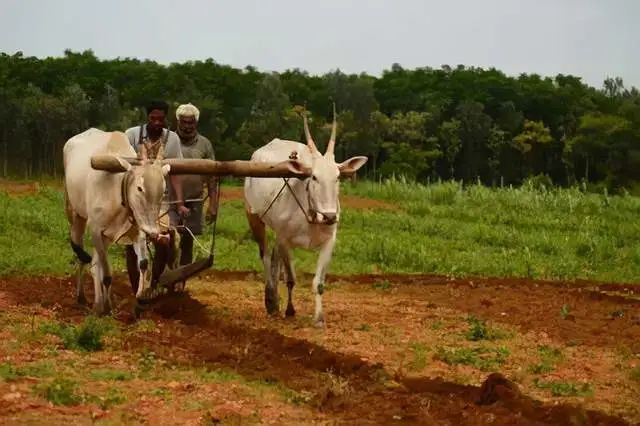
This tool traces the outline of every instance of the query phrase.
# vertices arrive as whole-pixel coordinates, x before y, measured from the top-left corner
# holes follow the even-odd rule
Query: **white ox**
[[[335,109],[331,136],[324,156],[319,152],[309,132],[306,116],[302,116],[307,144],[287,140],[275,139],[253,153],[251,160],[258,162],[277,162],[286,161],[297,154],[299,163],[289,162],[289,168],[296,173],[306,173],[311,176],[303,180],[289,179],[290,189],[281,190],[283,184],[282,179],[246,177],[244,185],[245,208],[254,240],[258,243],[265,274],[265,304],[267,312],[272,315],[279,311],[278,283],[281,263],[285,269],[288,292],[288,300],[285,316],[295,316],[295,311],[292,301],[292,292],[296,280],[290,252],[291,248],[320,249],[312,287],[315,298],[314,324],[318,327],[324,326],[324,317],[322,307],[322,298],[325,276],[334,248],[340,215],[339,196],[339,180],[341,173],[354,172],[366,163],[367,157],[357,156],[340,163],[335,162],[334,152],[336,131]],[[265,224],[275,231],[276,241],[269,258]]]
[[[136,157],[136,153],[131,146],[125,134],[120,132],[107,132],[92,128],[69,139],[64,145],[63,154],[65,177],[65,208],[70,226],[71,247],[80,261],[77,273],[77,298],[79,303],[86,303],[83,284],[83,271],[86,264],[90,263],[95,288],[94,309],[97,314],[108,314],[112,308],[111,287],[112,276],[107,254],[108,243],[134,244],[141,268],[136,297],[140,298],[143,293],[146,273],[146,255],[145,234],[153,240],[157,239],[159,233],[158,218],[165,187],[165,179],[170,167],[157,162],[134,166],[121,157]],[[126,172],[115,173],[96,170],[91,167],[91,156],[100,154],[115,155]],[[83,236],[88,225],[94,248],[92,257],[83,249]]]

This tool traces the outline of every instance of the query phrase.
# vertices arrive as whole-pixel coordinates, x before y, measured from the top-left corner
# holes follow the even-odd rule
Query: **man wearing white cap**
[[[190,210],[186,215],[179,215],[175,209],[170,210],[171,222],[181,231],[180,246],[181,257],[180,265],[192,263],[193,251],[193,238],[190,233],[178,225],[184,225],[195,235],[201,235],[203,226],[202,219],[203,201],[187,201],[202,198],[204,191],[204,186],[206,182],[209,196],[208,208],[206,217],[208,222],[216,221],[218,206],[218,180],[216,176],[184,175],[182,179],[183,196],[185,201],[184,205]],[[215,159],[213,148],[210,140],[198,133],[197,128],[200,112],[194,105],[188,103],[179,106],[176,111],[177,125],[177,133],[180,139],[182,154],[184,159]],[[175,194],[170,187],[170,195],[172,200],[176,200]]]

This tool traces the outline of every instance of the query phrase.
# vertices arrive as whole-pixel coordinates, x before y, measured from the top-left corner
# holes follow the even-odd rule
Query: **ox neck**
[[[128,190],[129,183],[133,175],[130,169],[128,172],[124,172],[121,183],[121,206],[125,208],[128,214],[128,218],[133,222],[133,213],[129,203]]]

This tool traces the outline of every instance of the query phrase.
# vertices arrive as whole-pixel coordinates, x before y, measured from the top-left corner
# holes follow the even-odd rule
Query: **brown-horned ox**
[[[165,177],[170,170],[170,165],[162,165],[160,161],[144,162],[140,165],[132,165],[123,158],[135,158],[136,154],[123,132],[107,132],[92,128],[69,139],[63,147],[65,207],[70,226],[71,247],[80,261],[77,273],[77,298],[79,303],[86,303],[83,284],[83,269],[90,262],[95,291],[94,311],[100,315],[109,313],[112,307],[111,294],[112,271],[106,254],[109,243],[133,244],[140,260],[140,274],[136,297],[141,298],[145,289],[146,273],[146,236],[155,241],[159,234],[158,218],[165,189]],[[117,173],[95,170],[91,167],[91,156],[104,154],[116,156],[125,171]],[[83,237],[88,226],[94,247],[92,257],[83,249]]]
[[[290,250],[296,248],[320,250],[312,286],[315,299],[314,326],[323,327],[325,323],[322,307],[322,298],[325,276],[335,244],[340,213],[339,198],[339,181],[341,173],[353,173],[366,163],[367,157],[357,156],[340,163],[335,162],[334,152],[336,132],[335,106],[331,136],[324,156],[317,148],[311,136],[305,114],[303,118],[306,144],[288,140],[274,139],[253,153],[251,160],[258,162],[283,162],[297,155],[299,163],[289,162],[289,168],[296,173],[306,173],[309,177],[305,179],[289,179],[290,189],[281,190],[283,184],[282,179],[246,177],[244,185],[245,208],[254,240],[258,243],[265,274],[265,303],[268,314],[276,314],[279,310],[278,283],[281,263],[285,270],[288,293],[288,300],[285,316],[294,316],[295,311],[292,301],[292,293],[296,280]],[[267,245],[266,225],[275,231],[276,241],[270,258]]]

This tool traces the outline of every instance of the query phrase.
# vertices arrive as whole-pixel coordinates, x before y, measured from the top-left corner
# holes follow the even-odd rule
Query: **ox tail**
[[[70,244],[73,251],[79,259],[81,263],[86,264],[91,263],[92,257],[84,250],[82,246],[77,244],[70,238]],[[64,202],[65,212],[68,220],[72,228],[74,227],[74,214],[73,209],[70,202],[68,193],[65,182],[64,187]]]
[[[73,222],[73,212],[69,198],[68,192],[66,187],[66,183],[65,181],[63,185],[64,191],[64,205],[65,213],[67,217],[69,223],[72,224]]]

